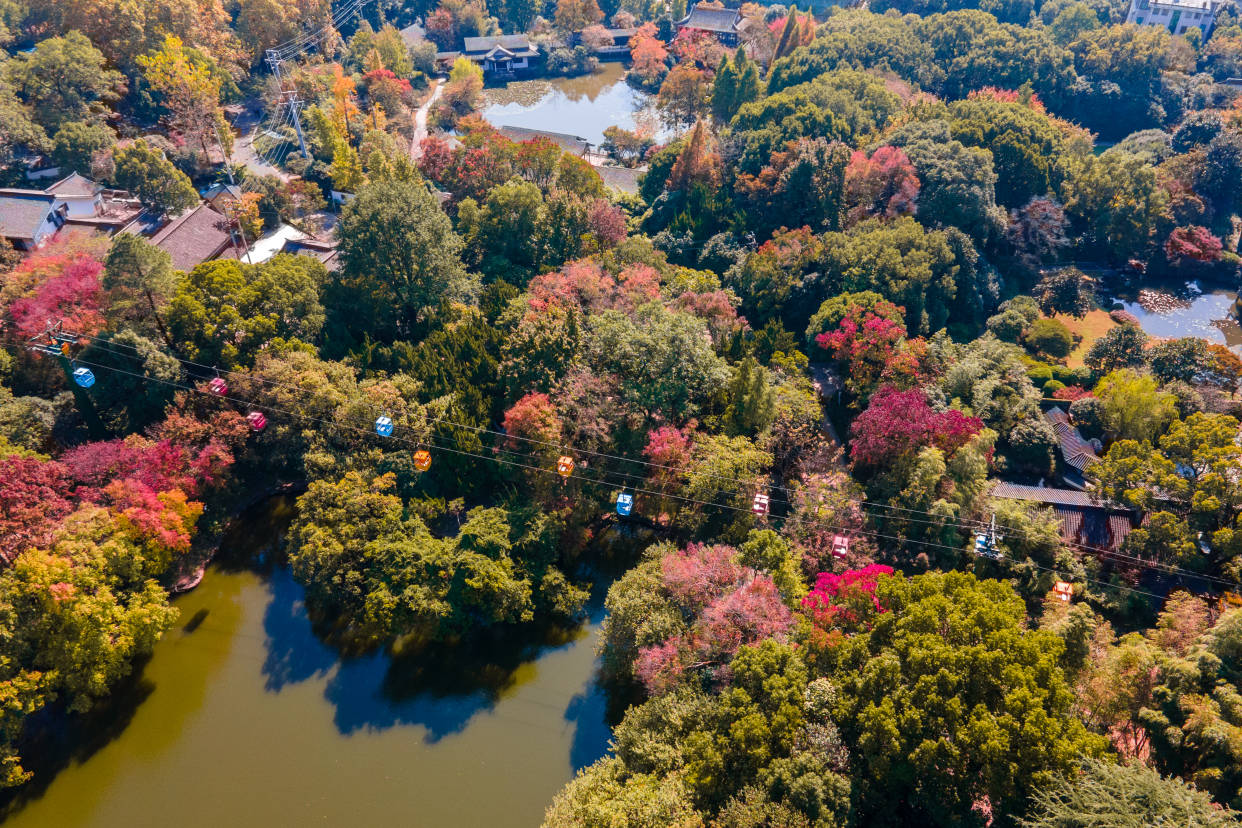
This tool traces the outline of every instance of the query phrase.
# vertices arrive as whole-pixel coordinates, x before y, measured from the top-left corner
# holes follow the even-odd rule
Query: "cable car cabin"
[[[1073,592],[1072,583],[1061,581],[1057,581],[1054,586],[1054,593],[1060,600],[1067,603],[1071,600]]]
[[[769,511],[770,498],[767,494],[757,493],[752,503],[752,510],[754,514],[761,517],[766,516]]]
[[[394,427],[393,422],[388,416],[381,416],[375,420],[374,429],[379,436],[387,438],[392,436]]]
[[[415,452],[413,456],[414,466],[420,473],[428,470],[432,463],[432,459],[428,451],[420,449]]]
[[[633,495],[626,493],[621,493],[617,495],[616,508],[618,515],[623,516],[630,516],[633,506]]]
[[[218,396],[223,396],[227,395],[229,388],[227,384],[223,379],[216,377],[211,380],[208,385],[210,392]]]
[[[85,367],[78,367],[73,370],[72,375],[76,384],[84,388],[91,388],[95,383],[95,377],[92,371]]]
[[[849,538],[844,535],[834,535],[831,549],[833,557],[839,559],[844,558],[848,555],[849,549]]]
[[[575,466],[574,460],[567,456],[562,456],[558,458],[557,467],[557,473],[564,478],[571,476],[574,470]]]
[[[265,415],[258,411],[251,411],[246,418],[248,423],[252,429],[256,432],[262,431],[265,427],[267,423]]]

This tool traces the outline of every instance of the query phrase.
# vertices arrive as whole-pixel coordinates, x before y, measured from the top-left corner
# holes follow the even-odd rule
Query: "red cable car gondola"
[[[267,423],[265,415],[261,412],[257,411],[252,411],[246,416],[247,421],[252,429],[257,432],[262,431],[265,427]]]

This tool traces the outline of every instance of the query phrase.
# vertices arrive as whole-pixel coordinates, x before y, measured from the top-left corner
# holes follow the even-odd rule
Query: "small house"
[[[151,238],[151,243],[169,253],[174,269],[188,271],[200,263],[219,258],[232,258],[236,256],[233,237],[225,217],[206,203],[200,203],[197,207],[190,209],[172,220]]]
[[[1133,510],[1094,500],[1089,493],[1076,490],[1023,485],[999,481],[991,491],[991,497],[1026,501],[1051,508],[1059,523],[1062,539],[1067,543],[1107,552],[1118,552],[1130,531],[1142,525],[1142,516]]]
[[[482,37],[464,37],[462,55],[481,66],[485,77],[502,76],[511,76],[532,69],[540,54],[538,47],[532,43],[527,35],[523,34]]]
[[[242,190],[237,185],[222,183],[215,183],[203,193],[203,199],[218,212],[224,215],[228,215],[229,210],[240,204],[242,200]]]
[[[1071,421],[1068,413],[1057,405],[1045,412],[1044,416],[1051,426],[1058,440],[1061,461],[1059,465],[1064,481],[1075,488],[1086,489],[1086,471],[1090,465],[1100,459],[1098,453],[1101,448],[1098,442],[1085,439]]]
[[[686,17],[677,22],[678,32],[685,30],[704,32],[713,36],[723,45],[736,47],[741,32],[746,22],[738,9],[718,8],[706,7],[696,3]]]
[[[51,238],[63,224],[65,218],[63,205],[59,204],[55,195],[39,190],[5,188],[0,190],[0,235],[17,250],[28,251],[37,250]]]

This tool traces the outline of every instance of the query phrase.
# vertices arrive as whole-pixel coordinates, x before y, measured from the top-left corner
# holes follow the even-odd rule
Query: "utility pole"
[[[310,161],[311,157],[306,145],[299,113],[299,107],[304,104],[297,96],[296,90],[285,91],[281,69],[282,61],[275,49],[268,49],[266,55],[266,61],[269,65],[277,82],[281,97],[289,106],[298,140],[301,153],[306,160]]]
[[[296,95],[296,90],[289,93],[288,103],[293,117],[294,125],[298,140],[301,153],[306,160],[310,161],[311,157],[306,145],[299,113],[299,107],[304,104]]]

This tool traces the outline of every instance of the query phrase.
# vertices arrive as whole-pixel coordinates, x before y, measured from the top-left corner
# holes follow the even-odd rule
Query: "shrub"
[[[1023,336],[1024,345],[1037,353],[1044,354],[1059,359],[1065,358],[1073,348],[1073,336],[1067,327],[1059,321],[1054,319],[1040,319],[1033,323]]]

